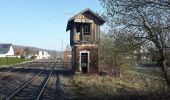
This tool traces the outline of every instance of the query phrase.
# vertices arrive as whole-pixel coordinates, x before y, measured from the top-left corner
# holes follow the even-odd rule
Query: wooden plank
[[[74,22],[79,23],[93,23],[93,20],[85,19],[74,19]]]
[[[100,43],[100,25],[98,31],[99,31],[98,34],[98,43]]]
[[[94,37],[94,42],[96,42],[96,22],[94,25],[94,35],[93,33]]]
[[[92,28],[92,24],[90,24],[90,41],[93,42],[93,33]]]
[[[92,32],[91,36],[92,38],[92,42],[94,42],[94,21],[92,24]]]
[[[83,24],[81,24],[81,29],[82,41],[84,41],[84,31]]]

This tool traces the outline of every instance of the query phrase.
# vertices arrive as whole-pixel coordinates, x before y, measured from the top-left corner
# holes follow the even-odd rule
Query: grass
[[[94,100],[92,99],[99,100],[143,100],[170,100],[169,90],[164,79],[160,77],[160,79],[157,75],[158,78],[152,77],[152,75],[141,73],[140,71],[134,70],[128,70],[120,77],[103,76],[95,75],[74,75],[73,80],[75,85],[79,88],[77,92],[81,99],[87,100]]]
[[[0,65],[8,65],[20,63],[25,61],[29,61],[26,59],[25,59],[14,57],[2,57],[4,58],[0,58]]]

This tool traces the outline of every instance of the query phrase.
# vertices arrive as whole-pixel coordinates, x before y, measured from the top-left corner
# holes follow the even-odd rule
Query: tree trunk
[[[162,49],[159,50],[160,56],[160,66],[162,69],[164,76],[165,79],[167,83],[169,88],[170,88],[170,80],[167,66],[166,65],[165,53],[166,52]]]

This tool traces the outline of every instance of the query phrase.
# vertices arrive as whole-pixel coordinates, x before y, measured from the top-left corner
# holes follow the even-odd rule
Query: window
[[[81,30],[80,25],[77,25],[77,34],[80,34]]]
[[[84,35],[90,35],[90,25],[84,25]]]

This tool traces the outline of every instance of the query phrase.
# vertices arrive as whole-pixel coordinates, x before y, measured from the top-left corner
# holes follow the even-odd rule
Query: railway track
[[[41,66],[35,63],[30,63],[32,64],[28,64],[26,67],[26,65],[23,67],[18,67],[14,68],[16,67],[12,68],[4,68],[4,71],[1,70],[1,72],[6,72],[6,73],[10,72],[19,73],[26,72],[30,71],[38,66]],[[6,74],[8,75],[2,75],[4,76],[0,77],[0,81],[1,80],[10,76],[10,74]],[[42,66],[41,68],[43,68]],[[31,74],[33,74],[32,72]]]
[[[49,63],[48,66],[47,66],[43,69],[37,74],[34,76],[20,87],[12,93],[4,98],[3,100],[29,100],[27,99],[31,100],[29,99],[34,100],[39,100],[42,96],[44,90],[50,79],[50,77],[51,77],[55,67],[55,63]]]

